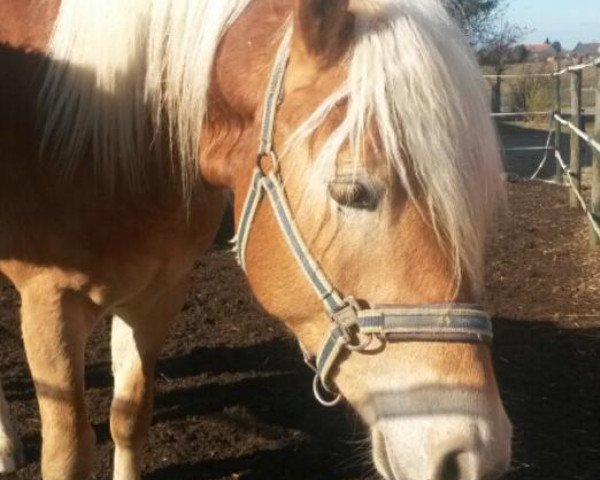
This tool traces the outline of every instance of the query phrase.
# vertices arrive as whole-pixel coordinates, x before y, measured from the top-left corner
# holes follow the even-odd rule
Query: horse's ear
[[[349,8],[350,0],[296,0],[296,26],[299,30],[303,41],[309,54],[317,56],[321,61],[328,62],[335,61],[344,54],[351,41],[354,22],[354,17]]]

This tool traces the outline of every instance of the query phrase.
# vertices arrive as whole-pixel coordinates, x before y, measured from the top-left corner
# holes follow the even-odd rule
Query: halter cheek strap
[[[277,107],[282,95],[285,72],[289,57],[292,34],[292,27],[290,22],[278,51],[265,99],[257,166],[254,170],[239,222],[237,237],[237,255],[239,264],[246,270],[246,253],[249,235],[259,204],[267,197],[288,246],[313,289],[322,302],[325,312],[331,320],[331,327],[314,362],[308,352],[303,348],[306,363],[315,371],[314,391],[317,398],[323,405],[330,406],[337,404],[341,399],[332,382],[333,369],[344,351],[365,351],[375,337],[383,344],[394,341],[424,341],[490,343],[493,337],[490,316],[475,305],[441,304],[414,306],[394,305],[369,308],[363,308],[351,297],[344,297],[336,291],[307,247],[296,225],[279,176],[278,160],[273,149],[273,139]],[[273,169],[267,174],[260,167],[260,160],[266,156],[272,157]],[[333,400],[325,400],[322,390],[334,395]]]
[[[258,207],[266,195],[283,234],[287,244],[317,295],[323,303],[325,310],[331,315],[344,307],[346,303],[331,285],[318,264],[310,254],[292,219],[292,215],[280,182],[274,171],[266,174],[256,167],[253,175],[249,192],[241,214],[237,237],[237,254],[238,262],[246,271],[246,264],[245,255],[251,226]]]

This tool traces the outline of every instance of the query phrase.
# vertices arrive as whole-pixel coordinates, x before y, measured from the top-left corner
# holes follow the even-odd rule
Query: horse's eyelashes
[[[354,209],[373,211],[377,209],[381,195],[379,190],[375,186],[363,181],[355,179],[340,179],[330,181],[328,187],[329,194],[333,200],[341,206]]]

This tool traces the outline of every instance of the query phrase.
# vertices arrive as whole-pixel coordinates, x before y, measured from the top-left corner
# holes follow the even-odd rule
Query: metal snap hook
[[[317,373],[313,380],[313,393],[317,401],[322,405],[329,408],[337,406],[342,400],[342,395],[338,393],[334,398],[329,400],[325,398],[323,392],[327,392],[332,395],[333,395],[323,384],[319,375]]]

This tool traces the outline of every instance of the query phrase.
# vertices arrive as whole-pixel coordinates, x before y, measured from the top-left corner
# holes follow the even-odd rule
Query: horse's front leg
[[[23,447],[11,422],[8,405],[3,392],[2,386],[0,383],[0,474],[13,472],[24,462]]]
[[[95,437],[87,416],[84,397],[84,352],[86,341],[97,319],[96,308],[86,296],[71,289],[56,286],[52,281],[41,278],[29,281],[21,291],[22,303],[22,326],[25,348],[36,391],[42,423],[42,476],[44,480],[83,480],[89,477],[93,468]]]
[[[112,335],[112,351],[114,382],[114,394],[110,420],[111,432],[115,445],[114,480],[138,480],[141,476],[141,458],[151,419],[154,393],[154,368],[160,351],[172,322],[183,306],[188,285],[187,279],[160,294],[154,294],[152,299],[145,299],[121,309],[113,318]]]

